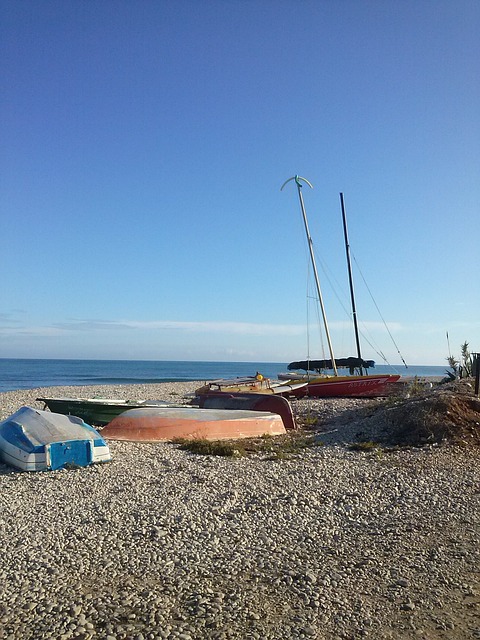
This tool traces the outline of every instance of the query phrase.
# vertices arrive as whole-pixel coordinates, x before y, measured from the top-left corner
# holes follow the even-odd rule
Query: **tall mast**
[[[310,255],[317,291],[318,297],[323,319],[326,336],[332,365],[335,375],[338,375],[338,373],[333,350],[323,301],[316,264],[313,248],[313,243],[310,234],[308,224],[302,193],[302,185],[300,181],[304,181],[309,187],[313,189],[312,184],[306,179],[297,175],[287,180],[282,186],[281,191],[286,184],[292,180],[296,182],[302,212],[305,229]]]
[[[347,223],[343,193],[340,193],[340,198],[341,204],[343,225],[345,246],[347,261],[349,281],[352,311],[354,326],[357,354],[358,358],[361,359],[361,351],[359,337],[358,325],[355,300],[352,272],[350,254],[350,247],[348,237]],[[361,366],[360,368],[361,373],[363,373]]]

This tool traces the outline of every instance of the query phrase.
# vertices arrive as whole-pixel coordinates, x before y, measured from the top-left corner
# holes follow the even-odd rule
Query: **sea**
[[[139,384],[184,381],[201,381],[248,376],[252,376],[259,372],[265,377],[276,379],[279,373],[287,372],[287,363],[255,362],[162,361],[130,360],[32,359],[12,359],[0,358],[0,392],[43,387],[97,385]],[[445,377],[446,366],[397,366],[377,365],[369,372],[376,373],[398,373],[407,377]]]

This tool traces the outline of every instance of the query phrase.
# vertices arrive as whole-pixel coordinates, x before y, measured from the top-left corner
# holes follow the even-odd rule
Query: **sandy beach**
[[[294,402],[296,416],[316,413],[321,424],[317,445],[280,460],[259,453],[238,459],[194,455],[171,443],[149,444],[111,442],[112,462],[83,469],[40,473],[20,473],[0,463],[0,637],[12,640],[69,639],[139,640],[221,638],[255,639],[333,638],[449,639],[480,638],[480,546],[479,515],[480,477],[477,451],[450,445],[355,451],[348,446],[358,431],[355,415],[375,400],[330,400]],[[35,399],[44,395],[176,400],[188,400],[199,383],[166,383],[162,384],[46,388],[0,393],[0,419],[6,418],[24,404],[44,408]],[[350,418],[342,424],[337,419],[348,412]]]

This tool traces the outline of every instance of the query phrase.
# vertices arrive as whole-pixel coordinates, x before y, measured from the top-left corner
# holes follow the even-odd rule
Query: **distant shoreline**
[[[0,359],[0,392],[41,387],[77,386],[94,385],[158,384],[171,382],[178,383],[199,380],[203,381],[216,379],[252,376],[258,371],[265,377],[276,379],[280,373],[286,373],[288,367],[287,363],[247,362],[124,361],[32,359]],[[447,368],[436,366],[419,366],[406,369],[390,367],[385,365],[376,365],[374,372],[380,374],[393,373],[402,375],[402,380],[418,378],[445,378]]]

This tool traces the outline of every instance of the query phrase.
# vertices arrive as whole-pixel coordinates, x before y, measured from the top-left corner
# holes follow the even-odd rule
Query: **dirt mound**
[[[362,421],[365,427],[371,427],[375,424],[381,426],[380,439],[385,445],[416,446],[446,442],[472,446],[480,446],[480,399],[475,396],[473,381],[462,380],[438,385],[430,390],[417,394],[396,399],[391,403],[379,407],[367,418]]]

